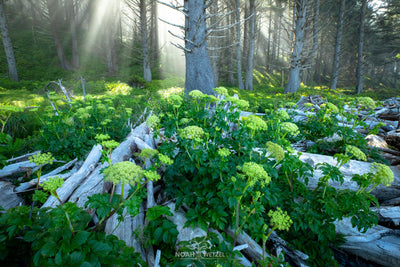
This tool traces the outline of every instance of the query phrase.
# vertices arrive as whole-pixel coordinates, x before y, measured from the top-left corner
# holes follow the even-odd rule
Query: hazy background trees
[[[282,81],[286,92],[295,92],[302,83],[312,86],[351,87],[355,92],[376,87],[399,87],[400,39],[400,0],[356,0],[352,1],[336,0],[218,0],[190,1],[164,1],[169,4],[181,8],[181,12],[175,12],[154,0],[1,0],[0,5],[1,30],[3,48],[0,53],[0,74],[18,81],[17,69],[20,79],[42,79],[40,69],[47,69],[47,75],[54,75],[53,79],[59,78],[66,70],[82,75],[96,74],[118,76],[127,78],[142,77],[145,81],[176,75],[191,77],[190,90],[208,82],[207,88],[227,84],[250,90],[269,77]],[[185,23],[185,17],[195,13],[200,15],[195,21]],[[194,78],[206,77],[202,84]],[[15,53],[14,64],[11,59],[11,49]],[[203,62],[195,65],[190,63],[184,67],[186,62]],[[179,50],[176,46],[192,51]],[[9,39],[4,30],[9,31]],[[203,19],[205,24],[199,27]]]

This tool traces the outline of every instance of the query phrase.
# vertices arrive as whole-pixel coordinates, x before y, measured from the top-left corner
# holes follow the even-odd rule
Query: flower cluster
[[[222,148],[218,149],[218,155],[222,157],[223,158],[225,158],[231,155],[231,153],[229,149],[225,148]]]
[[[166,155],[162,154],[158,154],[158,158],[161,163],[167,165],[171,165],[173,164],[173,160]]]
[[[254,162],[246,162],[242,167],[237,169],[241,169],[244,174],[248,177],[248,181],[247,183],[249,187],[253,187],[258,180],[262,185],[270,184],[271,178],[262,166]]]
[[[268,215],[270,218],[270,223],[271,227],[276,229],[284,231],[288,231],[293,222],[290,217],[287,213],[286,211],[283,211],[278,207],[276,211],[269,210]]]
[[[382,183],[386,186],[390,186],[390,185],[394,180],[394,175],[391,169],[386,165],[375,162],[371,164],[370,169],[374,174],[372,176],[372,181],[374,185],[378,185]]]
[[[326,104],[322,104],[321,107],[322,108],[324,108],[329,112],[333,114],[338,114],[339,112],[339,110],[337,106],[332,103],[328,102]]]
[[[275,158],[277,162],[278,162],[284,159],[285,156],[283,148],[277,144],[270,141],[269,140],[266,144],[267,150],[270,154],[271,156]]]
[[[192,90],[194,91],[189,92],[189,96],[190,96],[195,99],[200,99],[204,97],[205,96],[201,91],[197,90]]]
[[[249,128],[249,129],[253,131],[262,130],[267,130],[267,125],[265,121],[259,117],[254,115],[250,115],[245,121],[245,126]]]
[[[275,111],[274,113],[274,117],[281,120],[288,120],[290,117],[288,113],[284,110],[280,110],[282,109]]]
[[[233,97],[228,97],[227,96],[226,101],[228,101],[237,106],[240,110],[244,110],[248,108],[249,106],[249,102],[245,100],[240,99]]]
[[[97,141],[97,142],[101,143],[102,141],[110,139],[110,136],[107,134],[96,134],[95,138]]]
[[[180,120],[180,124],[183,125],[185,125],[189,123],[190,121],[191,120],[187,118],[183,118]]]
[[[32,163],[34,163],[38,166],[46,164],[52,164],[55,159],[50,152],[46,153],[42,153],[40,152],[34,155],[29,157],[29,161]]]
[[[143,148],[139,154],[138,155],[141,159],[145,160],[149,158],[151,158],[158,154],[159,153],[158,150],[153,149],[149,148]]]
[[[228,90],[224,87],[218,87],[214,89],[215,93],[220,94],[218,95],[223,95],[228,96]]]
[[[347,145],[346,148],[346,154],[347,156],[352,155],[359,160],[366,161],[367,159],[366,155],[358,148],[354,146],[350,145]]]
[[[151,181],[159,181],[157,180],[161,179],[160,175],[158,174],[156,170],[145,170],[143,173],[146,178]]]
[[[300,132],[298,126],[296,124],[289,122],[282,122],[280,126],[280,130],[285,133],[287,133],[293,136],[296,136],[301,133]]]
[[[118,162],[104,170],[103,175],[104,173],[105,181],[109,181],[116,185],[120,182],[122,181],[122,183],[127,184],[134,185],[140,182],[143,177],[143,171],[140,166],[138,166],[131,162],[127,161],[121,161],[123,162]]]
[[[101,144],[103,147],[110,150],[119,146],[120,143],[114,140],[104,140],[106,141],[102,141]]]
[[[183,98],[179,95],[173,94],[169,96],[168,100],[172,105],[174,108],[178,108],[182,105],[183,101]]]
[[[355,103],[363,108],[368,109],[375,109],[376,107],[376,105],[373,99],[369,97],[357,97],[355,101],[357,102]]]
[[[285,103],[285,106],[289,108],[294,108],[298,105],[296,103],[292,102],[289,102]]]
[[[201,139],[204,135],[205,133],[203,129],[197,126],[188,126],[186,127],[180,131],[180,136],[185,139]]]
[[[56,190],[62,186],[64,182],[64,180],[63,179],[58,177],[58,176],[53,177],[55,178],[50,178],[48,181],[44,182],[43,187],[44,190],[49,192],[53,195],[55,194]]]
[[[151,115],[151,116],[147,118],[146,123],[146,125],[150,128],[155,129],[153,128],[157,128],[160,123],[160,121],[159,117],[155,115]]]
[[[308,110],[316,107],[315,106],[315,105],[311,103],[305,103],[304,106],[306,110]]]

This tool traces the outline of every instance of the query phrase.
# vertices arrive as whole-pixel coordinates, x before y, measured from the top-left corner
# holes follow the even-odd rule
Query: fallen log
[[[352,227],[350,218],[346,218],[335,222],[336,232],[344,235],[346,240],[345,244],[341,246],[341,249],[365,259],[385,266],[400,266],[400,236],[396,231],[379,225],[369,229],[364,233],[359,232],[357,229]]]
[[[351,179],[355,173],[361,175],[369,172],[371,163],[360,161],[350,160],[350,162],[341,167],[340,170],[344,176],[344,180],[343,185],[335,181],[329,181],[330,185],[339,190],[348,189],[356,192],[359,188],[356,182]],[[377,197],[379,201],[383,201],[391,199],[400,196],[400,170],[399,166],[390,166],[390,168],[394,174],[394,180],[390,187],[382,185],[377,186],[371,193]],[[337,161],[333,157],[324,155],[314,154],[302,152],[302,155],[299,157],[301,161],[309,163],[314,169],[318,163],[327,163],[333,166],[337,165]],[[308,183],[307,188],[312,190],[316,188],[319,180],[323,175],[321,171],[317,169],[314,172],[313,177],[310,178]]]
[[[11,164],[4,167],[0,170],[0,178],[2,178],[13,175],[19,173],[26,172],[30,169],[32,169],[36,167],[36,164],[27,160],[29,161],[16,162],[18,163]]]
[[[95,168],[102,155],[101,152],[101,145],[95,145],[92,149],[81,168],[66,181],[61,188],[57,189],[57,193],[61,201],[66,202],[73,192],[82,182]],[[59,204],[58,200],[54,196],[50,196],[47,200],[42,207],[54,207]]]
[[[4,208],[6,210],[23,204],[24,200],[16,194],[14,192],[14,185],[10,182],[4,181],[0,181],[0,207]]]
[[[388,207],[382,206],[384,207],[375,208],[377,207],[372,207],[371,210],[372,210],[378,214],[379,222],[386,223],[391,223],[395,225],[396,226],[400,225],[400,207]]]
[[[13,158],[6,160],[7,164],[8,163],[16,161],[17,162],[21,161],[25,161],[29,159],[29,157],[30,157],[37,154],[42,151],[37,151],[23,155]]]

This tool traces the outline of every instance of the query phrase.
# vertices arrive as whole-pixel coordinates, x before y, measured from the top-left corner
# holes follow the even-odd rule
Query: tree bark
[[[356,75],[357,78],[356,91],[357,94],[360,94],[363,88],[363,81],[362,77],[363,73],[362,67],[363,63],[363,49],[364,37],[365,17],[365,13],[367,4],[367,0],[362,0],[362,4],[360,12],[360,19],[359,36],[358,55]]]
[[[301,55],[303,50],[304,42],[305,29],[306,19],[306,12],[308,0],[298,0],[295,4],[295,14],[296,18],[295,27],[295,32],[293,48],[291,58],[291,62],[289,71],[289,75],[288,82],[285,87],[284,93],[292,93],[297,92],[300,85],[300,81]]]
[[[342,37],[343,27],[343,23],[345,7],[345,0],[341,0],[339,11],[339,17],[337,27],[337,31],[336,38],[334,55],[333,62],[333,66],[331,84],[330,88],[333,90],[336,90],[337,83],[338,77],[340,54]]]
[[[185,0],[184,3],[185,10],[187,10],[187,14],[185,20],[185,47],[186,69],[185,92],[188,93],[194,90],[199,90],[206,94],[213,95],[214,81],[214,76],[211,64],[207,47],[207,25],[206,23],[205,0]]]
[[[147,5],[146,0],[140,0],[139,4],[140,14],[141,39],[142,44],[143,62],[143,78],[148,82],[152,81],[152,77],[150,65],[149,49],[148,36],[147,13]]]
[[[80,64],[79,55],[78,45],[77,34],[77,30],[75,14],[75,2],[74,0],[70,0],[65,2],[67,6],[66,7],[70,24],[70,28],[72,41],[72,64],[74,69],[75,69],[79,68]]]
[[[245,88],[247,90],[253,90],[253,65],[254,61],[255,43],[255,25],[256,15],[255,0],[251,0],[249,1],[250,15],[251,17],[249,23],[248,44],[247,63],[246,75]]]
[[[237,62],[237,70],[238,88],[240,89],[244,89],[244,87],[242,75],[241,58],[242,58],[241,51],[241,19],[240,4],[240,0],[237,0],[236,3],[236,15],[237,23],[236,27],[237,33],[237,48],[236,52]]]
[[[8,29],[6,15],[5,13],[4,0],[0,0],[0,31],[7,60],[8,64],[9,74],[11,79],[17,82],[19,80],[18,78],[18,74],[17,70],[15,57],[13,48],[11,40]]]

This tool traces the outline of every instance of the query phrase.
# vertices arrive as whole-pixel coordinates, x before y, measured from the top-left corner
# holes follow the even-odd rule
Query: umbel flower
[[[38,166],[46,164],[52,164],[55,159],[50,152],[46,153],[42,153],[40,152],[28,158],[31,163],[35,163]]]
[[[181,96],[174,94],[173,94],[169,96],[168,100],[172,105],[174,108],[178,108],[182,105],[183,101],[183,98]]]
[[[269,140],[266,144],[267,150],[274,159],[278,162],[284,159],[285,156],[283,148],[277,144],[270,141]]]
[[[123,184],[128,184],[133,186],[134,185],[140,182],[144,175],[143,171],[140,166],[138,166],[131,162],[127,161],[123,161],[115,164],[105,169],[103,173],[105,178],[106,179],[103,180],[112,182],[115,185],[122,181]]]
[[[282,120],[286,120],[290,118],[289,114],[284,110],[280,110],[282,109],[275,111],[274,115],[275,115],[276,118]]]
[[[321,107],[321,108],[325,108],[327,111],[332,113],[333,114],[338,114],[339,112],[339,110],[337,106],[332,103],[328,102],[326,104],[322,104]]]
[[[213,89],[217,94],[222,95],[228,96],[228,90],[224,87],[218,87],[214,89]]]
[[[195,99],[199,99],[204,97],[205,96],[201,91],[197,90],[192,90],[194,91],[189,92],[189,96],[190,96]]]
[[[204,136],[205,132],[204,131],[201,127],[195,126],[188,126],[186,127],[180,131],[180,134],[181,138],[188,139],[192,139],[192,140],[196,139],[200,139]]]
[[[64,180],[63,179],[58,177],[58,176],[53,177],[55,178],[50,178],[48,181],[44,182],[43,187],[44,190],[49,192],[53,195],[55,194],[56,190],[62,186],[64,182]]]
[[[375,109],[376,107],[376,105],[373,99],[369,97],[357,97],[355,101],[357,105],[361,106],[362,108],[369,109]]]
[[[242,168],[237,168],[239,169],[243,172],[248,179],[247,183],[248,187],[251,187],[255,185],[258,180],[262,185],[270,184],[271,178],[262,166],[254,162],[245,162]]]
[[[237,106],[240,110],[244,110],[248,108],[249,106],[249,102],[245,100],[240,99],[233,97],[228,97],[227,96],[226,101],[228,101]]]
[[[161,163],[165,165],[171,165],[173,164],[173,160],[166,155],[162,154],[158,154],[158,158]]]
[[[366,155],[358,148],[354,146],[350,145],[346,145],[346,154],[347,156],[352,155],[359,160],[366,161],[367,159]]]
[[[231,155],[231,153],[229,149],[225,148],[222,148],[218,149],[218,155],[222,157],[223,158],[225,158]]]
[[[146,121],[146,125],[150,128],[154,129],[157,128],[160,123],[160,121],[159,117],[155,115],[151,115]]]
[[[293,222],[285,210],[284,212],[278,207],[276,211],[269,210],[268,215],[270,218],[270,224],[272,228],[284,231],[288,231]]]
[[[391,169],[386,165],[374,162],[370,166],[370,171],[374,173],[371,178],[372,178],[372,183],[377,186],[378,185],[382,183],[386,186],[390,186],[390,185],[394,180],[394,175]]]
[[[300,132],[297,125],[293,123],[289,122],[282,122],[280,126],[280,130],[284,133],[288,133],[288,134],[293,136],[297,136]]]
[[[249,128],[250,130],[254,131],[263,130],[267,130],[267,125],[265,121],[259,117],[255,115],[250,115],[245,121],[245,126]]]

